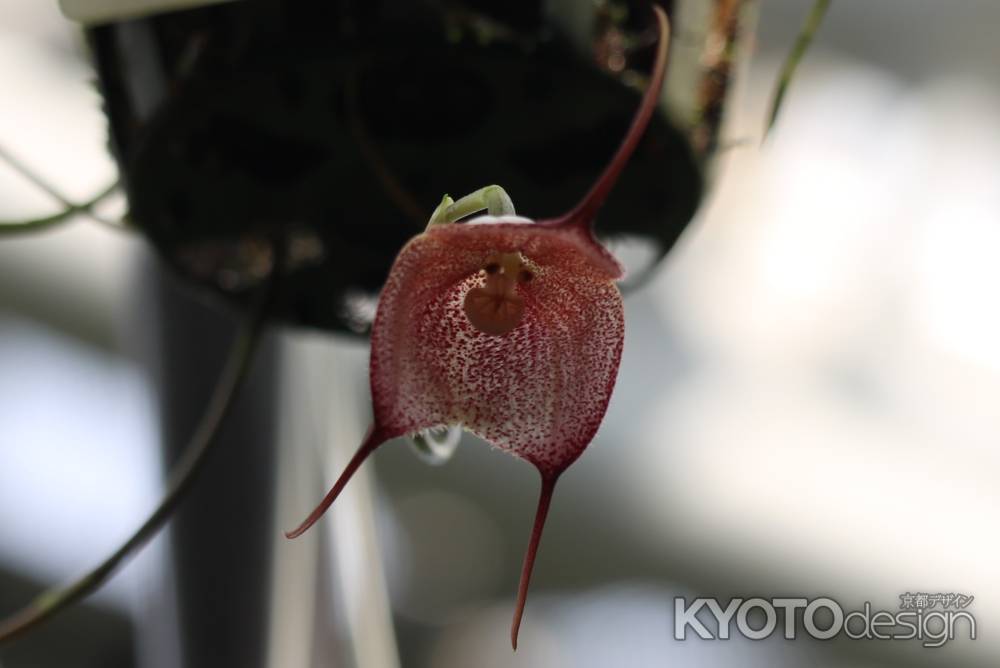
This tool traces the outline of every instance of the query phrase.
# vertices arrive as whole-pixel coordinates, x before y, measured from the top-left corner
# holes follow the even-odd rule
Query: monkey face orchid
[[[386,440],[444,425],[460,426],[535,466],[541,475],[542,488],[535,521],[524,562],[511,636],[515,648],[534,560],[556,480],[590,443],[604,416],[616,380],[624,337],[624,309],[616,281],[622,277],[622,267],[592,234],[593,219],[634,150],[654,111],[665,72],[667,25],[665,14],[654,5],[661,34],[653,76],[624,142],[594,186],[579,205],[563,217],[535,222],[515,215],[503,190],[493,185],[456,202],[446,197],[423,233],[411,240],[398,255],[380,298],[371,338],[370,382],[375,419],[359,449],[323,501],[289,537],[301,535],[326,511],[364,460]],[[465,222],[452,222],[484,208],[491,213]]]

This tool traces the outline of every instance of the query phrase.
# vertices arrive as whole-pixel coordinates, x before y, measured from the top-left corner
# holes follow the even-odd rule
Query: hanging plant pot
[[[469,3],[461,5],[395,2],[349,4],[269,1],[201,3],[195,8],[160,7],[156,12],[118,21],[93,11],[100,22],[87,28],[110,121],[111,146],[121,168],[132,220],[178,275],[200,290],[243,304],[245,295],[271,273],[273,240],[283,239],[289,276],[274,317],[305,326],[367,333],[378,293],[401,246],[423,227],[444,193],[468,193],[488,183],[501,183],[523,209],[544,216],[567,209],[594,178],[626,128],[641,93],[657,36],[642,3]],[[668,83],[653,121],[596,224],[598,236],[640,250],[626,255],[627,270],[637,277],[663,257],[692,218],[702,198],[733,69],[732,50],[715,51],[744,34],[748,20],[740,2],[674,2],[667,8],[681,38],[672,46]]]

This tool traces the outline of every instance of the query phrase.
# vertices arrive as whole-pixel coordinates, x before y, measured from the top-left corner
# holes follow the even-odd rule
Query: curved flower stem
[[[121,230],[128,229],[125,225],[104,219],[93,212],[93,208],[116,190],[118,186],[117,180],[90,199],[80,204],[73,204],[57,189],[4,147],[0,144],[0,158],[27,180],[54,199],[63,206],[63,210],[45,217],[19,221],[0,221],[0,237],[10,235],[39,232],[51,227],[65,222],[75,215],[82,214],[110,227]]]
[[[611,161],[605,168],[590,190],[576,207],[559,219],[559,223],[574,225],[587,230],[591,229],[595,215],[612,189],[625,166],[629,161],[658,105],[666,70],[670,32],[670,27],[667,15],[659,5],[653,4],[652,9],[658,25],[659,37],[652,74],[640,104],[623,141]]]
[[[0,621],[0,644],[29,631],[92,593],[105,583],[125,560],[148,542],[165,524],[191,487],[217,440],[220,428],[233,405],[235,397],[248,374],[256,347],[260,340],[268,305],[280,269],[276,266],[274,273],[255,306],[241,327],[206,409],[191,438],[168,480],[166,493],[156,508],[135,532],[100,564],[68,586],[52,589],[42,594],[20,611]]]
[[[808,17],[800,32],[791,52],[783,64],[773,97],[767,123],[764,134],[764,140],[768,136],[774,125],[791,79],[804,56],[814,37],[830,4],[830,0],[816,0]]]
[[[381,184],[387,196],[402,212],[420,226],[427,217],[425,210],[399,180],[368,133],[363,120],[363,115],[359,107],[359,89],[358,84],[360,61],[349,72],[346,83],[346,107],[350,130],[358,144],[362,157]]]

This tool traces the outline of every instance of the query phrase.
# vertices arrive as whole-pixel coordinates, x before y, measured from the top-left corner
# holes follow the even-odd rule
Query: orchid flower
[[[622,267],[594,236],[592,222],[638,143],[656,107],[665,72],[668,26],[664,11],[654,4],[660,34],[653,75],[623,143],[589,192],[575,208],[559,218],[535,221],[515,215],[510,199],[499,186],[489,186],[456,202],[446,196],[423,232],[408,242],[396,258],[379,300],[371,338],[370,381],[374,420],[356,453],[318,507],[287,537],[299,537],[323,515],[361,464],[383,443],[398,436],[426,434],[428,429],[460,426],[535,466],[541,476],[540,498],[523,566],[511,634],[514,648],[546,516],[558,478],[588,447],[604,417],[617,376],[624,338],[624,310],[617,282],[623,275]],[[485,209],[487,214],[462,222],[455,222]]]

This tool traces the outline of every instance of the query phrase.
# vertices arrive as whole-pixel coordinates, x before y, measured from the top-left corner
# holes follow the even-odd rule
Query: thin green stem
[[[0,145],[0,159],[6,162],[26,179],[30,181],[41,190],[45,192],[65,207],[70,209],[73,205],[70,201],[36,172],[7,149]]]
[[[42,232],[60,224],[67,222],[76,215],[86,215],[110,227],[125,230],[129,229],[126,225],[105,220],[95,215],[91,209],[113,193],[118,187],[118,182],[116,181],[85,202],[78,204],[69,204],[63,210],[45,217],[16,221],[0,221],[0,237],[21,235]]]
[[[0,221],[0,237],[20,234],[40,232],[67,221],[77,214],[85,215],[100,223],[121,230],[128,229],[125,225],[108,220],[96,214],[92,209],[117,189],[117,181],[99,192],[96,196],[81,204],[74,204],[56,188],[6,148],[0,144],[0,161],[4,161],[23,177],[63,206],[63,210],[51,215],[33,219],[14,221]]]
[[[830,0],[816,0],[808,17],[789,55],[783,65],[773,97],[767,124],[764,133],[765,140],[773,127],[791,80],[796,70],[813,40],[818,30],[830,4]]]
[[[276,264],[273,276],[258,302],[241,327],[205,411],[180,459],[167,481],[167,491],[157,507],[129,538],[97,566],[67,586],[50,590],[40,595],[23,609],[0,621],[0,644],[25,633],[86,597],[103,585],[128,558],[146,544],[165,524],[191,487],[218,439],[221,426],[234,405],[234,400],[249,371],[256,347],[260,341],[268,305],[280,267]]]

